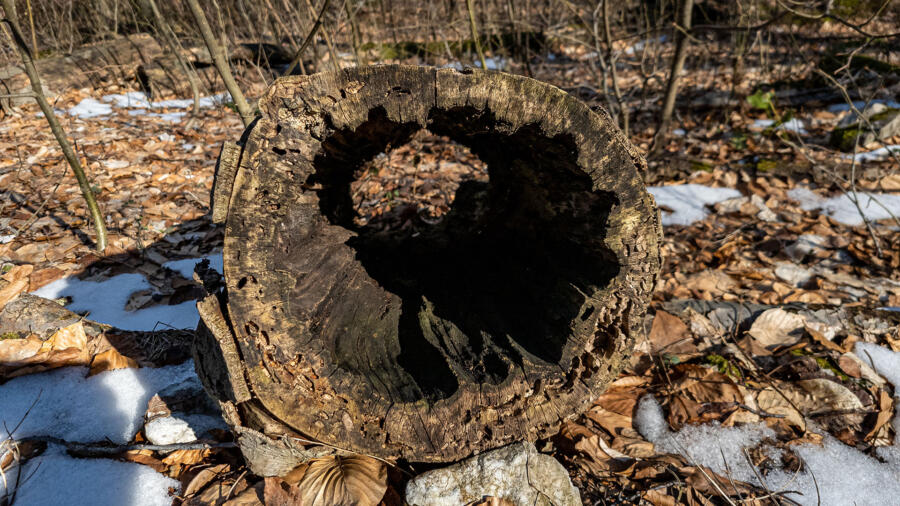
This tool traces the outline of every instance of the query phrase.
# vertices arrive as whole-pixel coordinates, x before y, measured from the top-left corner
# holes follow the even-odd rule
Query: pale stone
[[[517,505],[525,506],[540,505],[575,506],[581,504],[580,495],[572,483],[564,467],[552,457],[539,453],[531,442],[517,443],[470,458],[451,466],[426,472],[410,481],[406,489],[406,502],[413,506],[456,506],[469,503],[490,496],[505,499]]]

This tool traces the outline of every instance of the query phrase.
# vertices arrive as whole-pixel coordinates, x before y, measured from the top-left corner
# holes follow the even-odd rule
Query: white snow
[[[108,104],[103,103],[91,98],[85,98],[78,104],[72,107],[68,110],[68,114],[74,116],[84,119],[108,115],[112,113],[112,107]]]
[[[827,109],[829,112],[836,113],[852,110],[848,103],[840,103],[828,106]],[[880,100],[872,100],[870,104],[880,103],[885,105],[889,108],[900,108],[900,102]],[[856,109],[861,111],[866,105],[866,101],[853,101],[853,105]]]
[[[849,160],[854,160],[858,162],[875,161],[885,160],[892,156],[892,153],[896,153],[900,154],[900,145],[889,145],[867,152],[851,154],[843,154],[842,158]]]
[[[56,505],[79,506],[171,506],[173,499],[169,494],[170,488],[177,492],[180,488],[180,483],[143,465],[106,459],[81,459],[69,457],[61,446],[51,445],[42,456],[28,461],[20,470],[22,481],[16,492],[15,506],[39,506]],[[0,498],[7,492],[0,480]]]
[[[141,426],[149,399],[164,388],[196,376],[192,360],[182,364],[158,368],[121,369],[86,377],[88,369],[83,367],[71,367],[15,378],[0,386],[0,441],[10,435],[6,432],[22,422],[13,436],[18,439],[43,436],[84,443],[109,441],[120,444],[130,443]],[[67,456],[60,447],[51,445],[44,454],[28,462],[22,470],[23,479],[37,470],[18,490],[15,505],[61,504],[154,506],[171,504],[168,488],[179,489],[178,483],[145,466],[106,459],[78,459]],[[209,422],[194,428],[193,432],[202,433],[209,428]],[[0,498],[5,491],[0,481]]]
[[[178,99],[150,102],[146,94],[142,92],[129,92],[122,94],[115,94],[103,96],[102,100],[106,102],[112,102],[116,107],[125,108],[136,108],[151,109],[168,108],[185,109],[193,107],[193,99]],[[199,98],[198,105],[202,108],[224,103],[231,100],[231,95],[226,92],[218,94]]]
[[[675,128],[677,129],[672,130],[672,134],[676,136],[684,136],[686,135],[686,131],[685,130],[680,128]]]
[[[809,133],[805,129],[805,125],[800,119],[793,118],[777,126],[776,130],[790,131],[799,134],[805,135]],[[776,124],[775,120],[769,119],[757,119],[752,123],[750,127],[756,129],[766,129]]]
[[[826,198],[819,196],[806,187],[797,187],[787,192],[788,197],[799,203],[803,210],[819,210],[839,222],[853,226],[861,225],[865,222],[859,211],[848,194],[842,194],[836,197]],[[894,216],[900,217],[900,195],[880,193],[857,192],[859,207],[870,221],[876,221],[890,218]]]
[[[500,58],[486,57],[485,59],[486,69],[491,70],[501,70],[507,66],[507,60],[504,58]],[[477,61],[473,64],[480,68],[481,66],[481,61]]]
[[[5,244],[11,242],[16,236],[11,234],[9,235],[0,235],[0,244]]]
[[[15,378],[0,386],[0,441],[8,436],[7,429],[12,430],[22,419],[28,409],[37,398],[37,403],[15,433],[15,437],[50,436],[73,442],[99,442],[107,439],[118,444],[129,443],[140,428],[149,399],[163,388],[196,376],[191,360],[179,365],[156,368],[126,368],[102,373],[86,378],[88,369],[84,367],[70,367]]]
[[[687,425],[676,433],[671,432],[665,419],[661,408],[653,396],[645,396],[640,401],[634,420],[634,425],[645,438],[656,446],[657,451],[684,455],[692,464],[708,467],[718,472],[724,472],[723,452],[733,478],[743,481],[754,482],[753,470],[746,462],[742,449],[756,447],[764,438],[776,436],[774,432],[763,424],[750,424],[740,427],[723,427],[717,423],[706,425]]]
[[[150,289],[151,286],[143,275],[135,273],[126,273],[101,281],[86,281],[71,277],[61,278],[33,292],[34,295],[52,299],[69,296],[73,301],[65,307],[74,312],[88,312],[88,319],[107,324],[126,330],[153,330],[163,328],[195,328],[199,320],[194,300],[175,305],[158,305],[135,311],[127,311],[125,307],[131,295],[138,291]]]
[[[143,92],[133,91],[122,94],[115,94],[103,96],[102,100],[106,102],[112,102],[116,107],[123,108],[149,108],[153,107],[149,101],[148,96]]]
[[[640,402],[634,419],[635,427],[661,451],[682,454],[696,464],[703,465],[724,476],[765,486],[772,491],[798,491],[786,496],[803,505],[830,504],[847,504],[870,505],[895,504],[900,492],[900,438],[895,436],[894,446],[877,448],[876,453],[884,462],[880,461],[846,445],[826,433],[822,446],[807,444],[792,447],[793,451],[804,460],[806,468],[800,474],[778,468],[765,477],[765,483],[761,484],[743,454],[741,448],[757,446],[764,438],[772,436],[772,431],[762,423],[728,428],[714,424],[698,426],[685,426],[675,434],[670,430],[657,401],[651,396],[645,396]],[[895,392],[900,390],[900,354],[871,343],[856,343],[855,353],[895,386]],[[900,429],[900,413],[893,420],[895,430]],[[778,454],[779,450],[768,448],[770,452]]]
[[[688,225],[705,218],[708,213],[705,206],[741,196],[739,190],[724,188],[714,188],[696,184],[684,184],[682,185],[648,187],[648,191],[654,196],[658,205],[666,206],[675,212],[669,213],[662,211],[662,222],[663,226],[674,225]]]
[[[633,45],[626,48],[623,52],[627,55],[634,55],[637,51],[641,51],[645,48],[647,44],[654,42],[658,42],[660,43],[664,42],[669,38],[665,35],[661,35],[655,39],[646,39],[639,41]]]
[[[174,112],[172,113],[149,113],[146,115],[154,117],[158,117],[164,120],[172,122],[178,122],[182,120],[186,113],[182,112]]]
[[[166,262],[162,266],[180,274],[187,279],[192,279],[195,265],[207,258],[210,262],[210,267],[222,275],[223,271],[223,258],[221,252],[201,258],[191,258]]]
[[[799,119],[794,118],[785,122],[777,127],[776,130],[784,130],[793,132],[795,133],[805,135],[809,133],[805,130],[805,124]]]
[[[175,305],[157,305],[134,311],[127,311],[125,307],[131,295],[138,291],[151,289],[151,285],[142,274],[132,273],[125,273],[100,281],[86,281],[71,277],[62,278],[48,284],[33,292],[34,295],[50,299],[69,297],[73,301],[65,307],[74,312],[88,312],[88,319],[114,326],[124,330],[153,330],[163,328],[195,328],[199,320],[194,300]],[[192,258],[165,262],[163,266],[177,272],[187,279],[192,279],[194,266],[205,258],[210,260],[210,266],[221,274],[223,270],[223,261],[221,252],[200,258]]]

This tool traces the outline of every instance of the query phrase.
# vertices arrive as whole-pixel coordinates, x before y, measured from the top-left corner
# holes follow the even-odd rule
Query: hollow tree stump
[[[379,66],[279,79],[260,101],[262,117],[245,132],[243,146],[227,145],[220,158],[213,195],[214,219],[225,222],[224,292],[200,304],[204,322],[196,353],[198,370],[211,392],[222,401],[230,421],[271,436],[298,435],[351,451],[409,461],[451,461],[514,441],[551,435],[565,418],[581,413],[617,374],[632,349],[660,265],[658,212],[638,173],[645,162],[602,110],[598,114],[557,88],[527,78],[492,72],[401,66]],[[349,187],[356,169],[379,153],[404,143],[415,131],[426,128],[471,148],[488,166],[490,182],[462,182],[450,211],[437,226],[376,232],[356,225]]]

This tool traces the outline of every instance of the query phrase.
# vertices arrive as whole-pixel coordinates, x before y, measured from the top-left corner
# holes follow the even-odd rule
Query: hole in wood
[[[358,227],[367,227],[373,230],[383,230],[405,228],[418,228],[437,224],[450,209],[460,183],[471,180],[488,182],[487,166],[466,147],[443,136],[436,135],[426,129],[422,129],[413,134],[409,142],[399,147],[388,146],[385,152],[380,153],[357,170],[350,188],[355,213],[354,224]]]
[[[379,309],[385,300],[355,299],[352,314],[320,321],[317,334],[335,337],[334,360],[340,368],[370,381],[372,364],[382,364],[377,386],[401,402],[435,401],[478,389],[477,384],[463,389],[461,383],[502,385],[514,370],[557,364],[566,371],[571,364],[561,364],[563,348],[585,313],[585,295],[606,287],[620,270],[615,254],[604,243],[609,211],[619,203],[612,193],[593,191],[591,180],[577,164],[578,147],[568,135],[548,137],[534,124],[513,130],[488,111],[462,107],[449,110],[434,109],[429,113],[428,130],[465,146],[487,164],[489,180],[472,179],[459,183],[451,209],[440,220],[403,227],[382,227],[359,219],[352,189],[361,167],[390,146],[401,146],[422,128],[419,124],[392,122],[382,108],[371,109],[368,119],[355,129],[336,130],[322,142],[323,151],[315,160],[315,172],[306,183],[318,189],[320,210],[330,223],[355,232],[347,241],[369,277],[386,291],[402,299],[398,317]]]

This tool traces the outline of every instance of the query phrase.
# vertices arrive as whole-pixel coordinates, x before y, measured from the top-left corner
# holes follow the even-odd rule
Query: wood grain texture
[[[659,270],[659,214],[639,175],[644,162],[603,111],[594,112],[559,89],[527,78],[492,72],[404,66],[379,66],[279,79],[260,101],[261,118],[249,129],[231,181],[216,183],[217,193],[228,187],[224,260],[227,302],[224,307],[241,361],[243,377],[230,385],[245,385],[266,414],[300,434],[340,448],[381,457],[414,461],[454,461],[489,448],[552,434],[564,419],[582,412],[616,375],[630,352]],[[376,232],[354,224],[349,186],[358,167],[385,149],[402,144],[423,127],[467,146],[488,165],[490,181],[461,183],[451,211],[429,230]],[[200,374],[235,375],[233,360],[213,374],[209,359]]]

